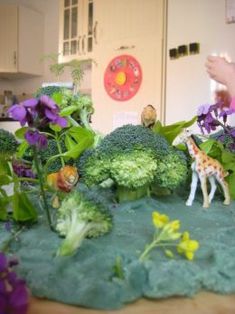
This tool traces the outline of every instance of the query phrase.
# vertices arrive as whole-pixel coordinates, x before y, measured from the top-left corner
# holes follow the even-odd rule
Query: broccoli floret
[[[164,158],[158,161],[158,166],[155,173],[155,178],[154,182],[158,187],[162,188],[166,188],[172,191],[173,190],[175,189],[186,180],[188,173],[187,157],[186,156],[183,152],[172,148],[169,154]]]
[[[149,150],[141,151],[136,150],[129,152],[121,153],[112,159],[110,173],[111,171],[111,177],[117,185],[117,197],[119,202],[129,200],[133,200],[149,194],[149,187],[152,182],[154,178],[154,174],[157,168],[157,161]]]
[[[93,238],[101,236],[107,233],[111,230],[112,226],[112,219],[111,214],[109,210],[105,205],[101,203],[96,201],[95,197],[78,190],[76,190],[69,194],[62,202],[61,206],[58,211],[58,217],[56,229],[61,235],[66,237],[65,238],[60,247],[58,251],[58,255],[66,256],[69,255],[73,255],[77,249],[81,246],[82,242],[85,238]]]
[[[101,153],[109,156],[119,154],[120,152],[138,150],[151,150],[153,154],[157,157],[163,156],[167,155],[169,149],[169,145],[166,139],[162,136],[143,126],[139,125],[132,125],[128,124],[130,125],[125,125],[116,129],[108,135],[103,139],[98,147]]]
[[[5,156],[10,156],[17,152],[16,151],[18,146],[18,145],[17,141],[14,135],[6,130],[2,129],[0,129],[0,155]]]
[[[81,156],[78,161],[75,161],[75,164],[79,170],[79,173],[82,179],[86,185],[90,186],[99,184],[104,181],[110,178],[110,162],[108,158],[101,157],[95,149],[87,149]]]
[[[122,186],[131,189],[136,189],[143,186],[150,184],[153,180],[154,176],[154,172],[156,171],[157,167],[157,163],[156,159],[154,159],[152,155],[148,150],[144,151],[139,151],[135,151],[120,154],[113,158],[111,162],[110,173],[111,171],[111,177],[114,179],[118,186]]]

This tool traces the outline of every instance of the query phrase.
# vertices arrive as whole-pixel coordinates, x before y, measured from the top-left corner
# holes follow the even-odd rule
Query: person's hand
[[[227,86],[229,83],[231,79],[232,81],[235,77],[235,64],[233,63],[229,63],[225,58],[216,56],[210,56],[207,58],[206,65],[207,71],[210,77],[218,82],[223,84]]]

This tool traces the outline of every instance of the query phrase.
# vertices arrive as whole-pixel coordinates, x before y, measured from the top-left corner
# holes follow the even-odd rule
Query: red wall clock
[[[109,96],[113,99],[119,101],[124,101],[128,100],[134,96],[137,92],[141,84],[142,78],[142,72],[141,67],[139,63],[133,56],[127,55],[120,55],[111,60],[106,69],[104,76],[104,83],[105,89]]]

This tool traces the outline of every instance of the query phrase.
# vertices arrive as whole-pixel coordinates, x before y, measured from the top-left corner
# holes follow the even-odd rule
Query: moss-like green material
[[[200,290],[208,290],[224,294],[235,292],[235,203],[225,207],[220,199],[214,200],[210,208],[206,211],[201,208],[201,198],[195,201],[192,207],[185,207],[183,198],[178,196],[166,196],[155,200],[150,197],[133,202],[128,202],[112,208],[114,216],[114,227],[111,233],[96,239],[86,239],[81,247],[73,257],[56,257],[56,252],[61,241],[57,234],[50,231],[46,225],[38,225],[20,235],[19,241],[11,243],[11,249],[20,260],[19,273],[25,279],[34,296],[47,298],[70,304],[100,309],[116,309],[141,297],[154,298],[164,298],[175,295],[182,296],[192,296]],[[154,229],[152,224],[151,213],[155,210],[167,214],[172,219],[181,219],[181,231],[188,230],[192,238],[200,241],[200,248],[196,253],[195,260],[191,262],[176,254],[176,259],[168,259],[161,249],[153,250],[147,262],[141,263],[137,260],[146,245],[151,241]],[[0,234],[1,242],[7,237],[2,224]],[[117,259],[119,272],[115,271],[115,264],[117,270]],[[125,276],[117,277],[118,272]]]

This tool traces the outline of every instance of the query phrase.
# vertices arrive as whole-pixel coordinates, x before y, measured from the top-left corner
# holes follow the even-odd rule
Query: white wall
[[[191,55],[172,60],[167,55],[167,61],[166,82],[167,86],[166,93],[166,122],[167,124],[182,120],[190,119],[197,111],[198,106],[212,101],[211,81],[208,76],[205,69],[205,62],[208,55],[213,53],[220,54],[226,54],[230,56],[232,60],[235,60],[235,24],[226,24],[225,19],[225,0],[168,0],[168,50],[179,46],[185,44],[187,45],[192,42],[196,42],[200,43],[200,54],[196,55]]]

